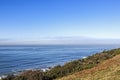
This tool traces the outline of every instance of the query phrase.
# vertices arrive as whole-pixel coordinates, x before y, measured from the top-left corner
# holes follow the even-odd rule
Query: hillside
[[[59,80],[120,80],[120,55],[118,55],[116,56],[111,59],[105,61],[97,66],[93,68],[81,71],[68,76],[64,77],[60,79],[56,79]]]
[[[56,66],[45,72],[44,72],[40,70],[36,70],[32,71],[34,70],[25,71],[18,75],[10,75],[2,80],[52,80],[56,79],[61,80],[107,80],[110,76],[111,80],[113,80],[115,77],[115,80],[118,80],[120,73],[120,64],[119,66],[120,62],[119,63],[120,59],[120,49],[113,49],[111,50],[106,51],[106,50],[102,52],[94,54],[91,56],[89,56],[86,58],[72,61],[67,63],[62,66],[60,65]],[[64,78],[61,78],[62,77]]]

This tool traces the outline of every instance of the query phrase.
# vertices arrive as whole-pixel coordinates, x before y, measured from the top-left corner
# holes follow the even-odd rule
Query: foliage
[[[116,56],[107,60],[106,60],[103,62],[99,64],[95,67],[81,71],[75,73],[70,75],[66,76],[63,77],[58,79],[58,78],[55,80],[120,80],[120,55],[116,55]]]
[[[13,76],[13,75],[6,77],[8,78],[2,79],[5,80],[50,80],[50,78],[49,78],[43,74],[45,73],[39,70],[34,71],[30,70],[27,71],[23,72],[23,73],[16,76]]]
[[[87,58],[77,60],[69,62],[62,66],[60,65],[58,65],[53,68],[52,68],[49,70],[45,72],[39,71],[41,70],[31,71],[32,70],[24,72],[21,74],[13,77],[12,75],[10,78],[10,76],[2,80],[53,80],[53,79],[65,76],[69,74],[71,74],[75,72],[80,71],[94,67],[105,60],[109,59],[119,54],[120,54],[120,49],[114,49],[112,50],[107,50],[109,51],[104,50],[103,52],[94,54],[92,56],[88,56]]]

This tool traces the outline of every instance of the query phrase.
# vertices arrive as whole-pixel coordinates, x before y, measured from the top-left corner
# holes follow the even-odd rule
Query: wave
[[[7,77],[7,75],[1,75],[0,78],[0,80],[2,80],[2,79]]]

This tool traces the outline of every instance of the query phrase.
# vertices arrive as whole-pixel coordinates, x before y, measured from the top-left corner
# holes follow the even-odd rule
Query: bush
[[[119,54],[120,54],[120,49],[114,49],[112,50],[107,50],[109,51],[104,50],[104,51],[100,53],[94,54],[91,56],[86,57],[88,58],[82,59],[81,59],[69,62],[62,66],[60,65],[56,66],[45,72],[39,71],[41,70],[31,71],[33,70],[26,71],[19,75],[15,76],[9,76],[6,78],[2,80],[53,80],[53,79],[65,76],[69,74],[71,74],[75,72],[87,69],[94,67],[105,60],[109,59]]]

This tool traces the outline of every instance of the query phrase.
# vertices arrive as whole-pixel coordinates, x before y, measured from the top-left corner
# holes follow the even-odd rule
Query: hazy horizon
[[[120,4],[119,6],[120,2],[119,0],[1,0],[0,3],[0,45],[25,45],[23,44],[29,45],[36,44],[45,45],[50,44],[48,45],[57,44],[107,44],[120,44]]]
[[[88,45],[86,44],[90,45],[93,44],[94,45],[98,45],[102,44],[100,45],[109,44],[120,44],[120,39],[108,39],[94,38],[80,37],[52,37],[46,38],[47,37],[43,38],[42,38],[35,41],[34,39],[33,41],[31,40],[24,41],[20,40],[16,40],[2,39],[0,41],[0,45]]]

